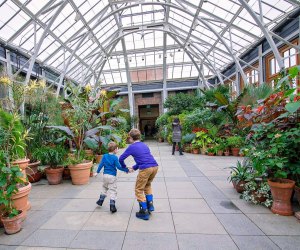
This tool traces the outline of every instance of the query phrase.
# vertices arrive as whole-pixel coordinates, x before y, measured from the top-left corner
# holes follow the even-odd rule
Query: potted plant
[[[239,156],[239,152],[241,147],[243,146],[243,138],[240,136],[232,136],[227,138],[227,144],[230,148],[231,146],[232,155],[235,156]]]
[[[244,190],[242,193],[241,198],[245,200],[245,201],[249,201],[255,204],[260,204],[270,208],[273,202],[273,199],[271,193],[270,187],[266,181],[259,178],[257,180],[253,179],[245,184],[243,188]]]
[[[213,147],[209,147],[207,150],[208,157],[209,156],[214,156],[216,152],[216,146],[211,146]]]
[[[0,215],[0,219],[4,226],[5,232],[8,234],[15,234],[21,230],[21,224],[24,219],[24,211],[17,209],[14,204],[13,199],[13,195],[18,192],[18,186],[23,183],[23,175],[18,166],[14,165],[10,165],[10,161],[7,161],[7,157],[3,151],[0,151],[0,208],[1,206]]]
[[[62,165],[64,161],[65,157],[67,153],[65,149],[61,146],[42,146],[42,147],[38,149],[34,152],[33,156],[41,161],[42,165],[46,166],[45,171],[49,185],[56,185],[62,182],[62,177],[64,168]]]
[[[205,132],[201,131],[197,132],[196,131],[196,135],[192,142],[192,145],[196,145],[197,148],[200,148],[202,154],[205,154],[208,143],[209,144],[213,142],[209,135]]]
[[[23,159],[27,166],[29,161],[29,160],[25,158],[26,139],[28,134],[28,132],[24,130],[24,128],[20,120],[20,117],[16,114],[11,114],[4,111],[0,109],[0,150],[2,150],[6,156],[9,164],[14,166],[18,165],[22,171],[23,175],[23,183],[17,186],[19,192],[13,193],[11,198],[16,209],[22,211],[25,219],[27,211],[30,207],[30,204],[28,200],[28,196],[31,189],[31,184],[27,181],[26,176],[25,169],[20,166],[20,161],[17,161],[17,159]]]
[[[231,182],[238,193],[243,193],[241,192],[245,191],[245,184],[252,179],[253,175],[251,169],[251,167],[248,160],[241,161],[243,162],[237,161],[237,162],[236,166],[233,166],[229,167],[230,171],[230,175],[228,178],[229,182]]]

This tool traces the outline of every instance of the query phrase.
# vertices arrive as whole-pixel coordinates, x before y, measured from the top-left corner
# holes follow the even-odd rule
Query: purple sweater
[[[133,167],[134,170],[140,169],[140,170],[152,167],[154,167],[158,166],[157,162],[156,161],[152,155],[148,146],[142,142],[136,142],[132,144],[131,144],[119,158],[120,163],[123,168],[126,167],[124,161],[127,157],[131,155],[134,159],[136,163]]]

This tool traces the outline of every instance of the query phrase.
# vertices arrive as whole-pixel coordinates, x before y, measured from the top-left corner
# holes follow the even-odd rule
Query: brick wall
[[[135,94],[134,98],[135,102],[135,115],[138,116],[138,106],[143,105],[159,105],[159,109],[160,115],[162,112],[162,108],[163,110],[162,103],[162,97],[160,92],[156,92],[158,93],[154,93],[154,96],[149,98],[144,98],[143,99],[142,94]]]

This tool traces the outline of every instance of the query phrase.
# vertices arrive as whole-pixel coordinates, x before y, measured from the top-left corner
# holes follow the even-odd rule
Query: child
[[[104,155],[98,167],[96,176],[101,170],[104,166],[103,183],[103,191],[100,196],[99,200],[96,203],[101,207],[107,195],[108,190],[110,194],[110,211],[114,214],[117,210],[115,206],[115,201],[117,197],[117,179],[116,175],[117,173],[117,169],[118,169],[127,173],[129,172],[129,169],[125,167],[125,168],[121,167],[118,158],[115,154],[117,153],[118,149],[117,144],[114,142],[109,142],[108,145],[108,149],[109,153]]]
[[[154,158],[151,154],[150,150],[147,145],[140,141],[141,135],[140,131],[137,129],[132,129],[129,133],[130,138],[133,142],[120,157],[119,160],[123,168],[127,167],[124,162],[127,157],[131,155],[134,159],[136,163],[132,168],[135,170],[139,169],[139,173],[136,180],[135,191],[136,198],[139,203],[140,208],[139,212],[136,213],[136,217],[140,219],[147,220],[149,219],[149,212],[154,211],[153,200],[153,196],[152,192],[151,183],[155,177],[157,173],[158,169],[158,165]]]

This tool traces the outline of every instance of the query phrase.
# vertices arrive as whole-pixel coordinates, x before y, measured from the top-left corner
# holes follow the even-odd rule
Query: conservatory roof
[[[299,6],[299,0],[195,0],[191,1],[183,0],[141,0],[137,1],[127,0],[0,0],[0,39],[5,43],[16,47],[31,56],[27,66],[29,72],[33,61],[37,60],[43,65],[54,68],[62,74],[60,78],[67,77],[83,84],[101,82],[105,84],[118,84],[122,83],[185,78],[199,78],[204,81],[213,76],[220,76],[222,70],[232,63],[240,64],[239,56],[263,37],[269,38],[269,43],[275,35],[270,30],[284,19]],[[280,54],[276,59],[280,61]]]

